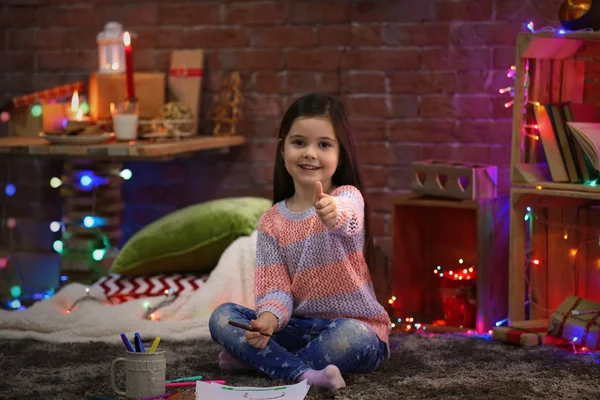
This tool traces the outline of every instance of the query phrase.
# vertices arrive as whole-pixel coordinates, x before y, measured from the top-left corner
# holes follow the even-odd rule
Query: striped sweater
[[[338,220],[334,228],[328,228],[319,220],[314,207],[301,212],[292,212],[286,206],[285,201],[278,202],[261,217],[258,227],[255,280],[256,309],[258,314],[269,311],[279,318],[279,330],[285,327],[291,315],[332,319],[337,318],[353,318],[368,324],[383,342],[387,343],[391,325],[389,317],[384,308],[377,302],[367,264],[363,256],[364,239],[364,200],[359,190],[353,186],[342,186],[331,192],[337,204]]]

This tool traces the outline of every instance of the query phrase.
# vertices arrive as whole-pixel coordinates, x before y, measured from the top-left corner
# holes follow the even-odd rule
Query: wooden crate
[[[437,160],[424,160],[411,163],[412,180],[411,187],[414,192],[434,196],[450,198],[472,200],[490,199],[497,197],[497,167],[493,165],[488,165]]]
[[[598,300],[600,283],[598,264],[598,234],[600,226],[596,208],[600,199],[600,187],[592,183],[556,183],[551,180],[541,142],[525,127],[533,122],[532,105],[571,101],[575,103],[592,103],[598,108],[600,100],[600,32],[565,33],[542,32],[519,34],[517,41],[515,69],[516,75],[512,135],[511,166],[511,187],[509,289],[509,319],[515,321],[548,317],[549,313],[570,294]],[[527,90],[527,103],[524,88],[526,65],[529,65],[529,84]],[[523,221],[528,212],[529,206],[537,217]],[[578,248],[576,257],[571,256],[571,250]],[[565,226],[569,229],[565,240]]]
[[[439,287],[439,277],[432,272],[438,265],[447,266],[456,265],[458,258],[474,262],[477,271],[476,292],[476,326],[471,327],[482,333],[492,328],[494,323],[507,317],[508,248],[507,238],[508,230],[508,202],[506,196],[481,201],[441,199],[413,193],[392,199],[392,258],[393,290],[395,297],[394,308],[399,310],[398,314],[416,315],[423,324],[443,318]]]
[[[563,35],[547,32],[541,33],[519,33],[517,40],[517,55],[515,63],[515,76],[512,136],[511,167],[511,182],[513,186],[548,189],[584,191],[600,194],[600,187],[571,183],[555,183],[551,181],[541,141],[536,138],[536,133],[530,128],[523,129],[524,125],[531,128],[535,123],[533,107],[536,103],[545,104],[570,101],[576,103],[586,102],[600,106],[600,62],[594,58],[600,56],[600,32],[570,33]],[[526,100],[525,96],[526,66],[530,67]]]
[[[525,189],[513,188],[511,192],[510,295],[509,319],[517,321],[521,315],[529,319],[545,319],[570,295],[576,295],[594,301],[600,301],[600,236],[600,207],[597,201],[584,198],[569,197],[564,193],[559,193],[555,196],[531,194]]]

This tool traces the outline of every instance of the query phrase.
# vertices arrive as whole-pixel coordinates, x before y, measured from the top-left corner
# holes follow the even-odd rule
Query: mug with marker
[[[111,384],[113,389],[117,394],[131,398],[148,397],[156,396],[165,394],[166,390],[166,351],[156,347],[158,340],[156,340],[150,349],[146,351],[138,334],[136,332],[135,339],[135,347],[124,334],[120,334],[127,351],[125,357],[120,357],[114,360],[111,365],[110,372]],[[119,362],[124,362],[126,365],[126,386],[125,391],[118,388],[116,382],[116,367]]]

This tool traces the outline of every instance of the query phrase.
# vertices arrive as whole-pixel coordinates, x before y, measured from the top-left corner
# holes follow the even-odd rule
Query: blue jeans
[[[229,352],[247,364],[274,378],[295,381],[298,376],[309,369],[320,370],[331,364],[336,365],[342,373],[368,373],[377,369],[385,356],[386,346],[369,326],[357,320],[351,319],[329,319],[292,316],[284,329],[273,334],[265,349],[257,349],[246,342],[245,330],[227,324],[229,320],[248,325],[250,320],[256,319],[256,311],[231,303],[225,303],[216,308],[210,318],[209,327],[212,339]]]

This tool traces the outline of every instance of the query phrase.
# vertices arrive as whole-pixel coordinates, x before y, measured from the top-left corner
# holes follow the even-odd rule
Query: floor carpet
[[[319,392],[312,389],[306,399],[362,400],[367,399],[521,399],[600,399],[600,354],[572,354],[556,348],[524,348],[472,337],[440,335],[432,337],[416,335],[394,335],[391,339],[392,355],[377,372],[367,375],[351,375],[346,378],[347,387],[332,393]],[[111,360],[123,355],[123,346],[99,343],[81,344],[59,344],[20,340],[0,340],[0,399],[37,399],[76,400],[92,399],[96,396],[116,398],[110,386],[109,371]],[[219,345],[206,341],[189,341],[180,343],[161,342],[161,347],[167,350],[167,379],[201,374],[206,379],[225,379],[228,384],[239,386],[269,386],[284,383],[256,374],[234,375],[222,373],[216,364]],[[120,372],[117,380],[124,387],[124,372]],[[185,398],[195,398],[189,393]]]

